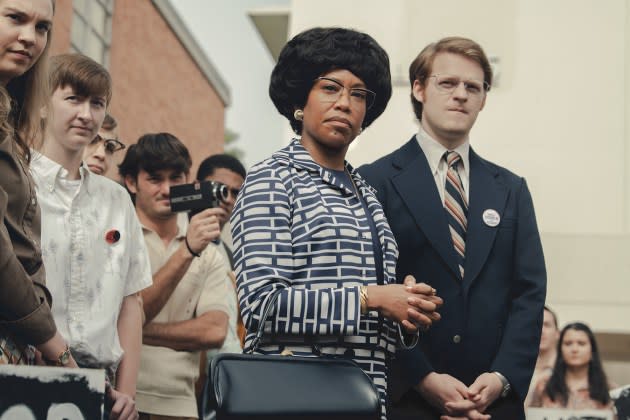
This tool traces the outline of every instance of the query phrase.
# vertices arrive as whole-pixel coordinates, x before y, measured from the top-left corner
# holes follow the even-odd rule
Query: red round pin
[[[105,239],[108,244],[113,244],[117,242],[120,238],[120,233],[117,229],[112,229],[107,232],[105,236]]]

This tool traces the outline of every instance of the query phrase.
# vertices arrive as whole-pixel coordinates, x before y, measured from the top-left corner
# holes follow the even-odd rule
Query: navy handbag
[[[211,364],[212,382],[217,404],[217,420],[269,420],[273,419],[328,420],[380,420],[381,410],[377,389],[367,374],[354,362],[345,358],[331,357],[317,357],[277,356],[253,354],[256,350],[262,337],[265,322],[278,296],[277,292],[267,305],[249,354],[220,354],[214,357]]]

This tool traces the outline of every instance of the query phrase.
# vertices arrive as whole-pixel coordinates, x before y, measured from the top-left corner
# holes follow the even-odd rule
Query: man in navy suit
[[[411,100],[420,125],[418,133],[399,149],[369,165],[362,167],[360,172],[377,191],[400,249],[397,271],[399,282],[408,274],[433,286],[444,299],[441,321],[422,334],[419,346],[414,350],[398,353],[390,369],[389,391],[393,406],[391,418],[450,418],[487,419],[524,419],[523,403],[537,357],[546,289],[545,264],[531,197],[524,179],[478,156],[469,145],[469,133],[485,103],[492,81],[492,71],[486,55],[477,43],[466,38],[452,37],[427,46],[410,65]]]

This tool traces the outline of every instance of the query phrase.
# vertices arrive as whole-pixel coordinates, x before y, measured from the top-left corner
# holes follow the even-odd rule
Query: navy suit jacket
[[[377,191],[400,251],[397,267],[397,279],[400,283],[406,274],[413,274],[418,281],[430,284],[445,301],[440,311],[442,318],[420,337],[420,345],[413,350],[398,353],[389,380],[392,400],[396,399],[430,372],[448,373],[469,386],[481,373],[498,371],[508,379],[522,411],[522,403],[526,395],[538,352],[546,290],[546,269],[531,196],[524,179],[481,158],[471,149],[469,156],[470,168],[468,229],[466,239],[466,255],[463,280],[459,274],[445,211],[427,160],[415,137],[400,148],[371,164],[359,168],[360,173]],[[482,216],[486,209],[495,210],[500,216],[500,224],[494,228],[485,223]]]

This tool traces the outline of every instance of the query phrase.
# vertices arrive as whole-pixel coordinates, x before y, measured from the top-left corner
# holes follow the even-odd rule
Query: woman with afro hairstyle
[[[356,362],[372,379],[380,393],[383,417],[385,419],[386,377],[385,361],[398,346],[407,347],[416,345],[418,328],[425,328],[440,317],[435,311],[441,302],[432,288],[409,277],[401,284],[396,284],[397,245],[374,191],[345,159],[348,148],[358,135],[382,114],[391,96],[391,80],[388,55],[370,35],[343,28],[313,28],[296,35],[283,49],[271,76],[269,91],[277,110],[287,118],[296,136],[287,146],[252,168],[248,174],[236,203],[231,221],[235,250],[234,254],[240,308],[247,331],[244,349],[249,350],[267,304],[276,304],[265,324],[263,343],[256,351],[263,354],[291,353],[298,356],[344,356]]]

